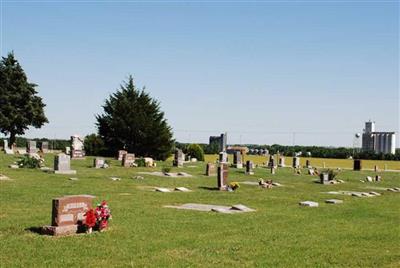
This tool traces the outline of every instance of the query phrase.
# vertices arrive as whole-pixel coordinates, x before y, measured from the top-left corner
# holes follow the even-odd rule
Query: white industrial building
[[[366,151],[373,151],[377,153],[390,154],[395,154],[395,132],[375,132],[375,122],[369,121],[365,123],[365,128],[362,137],[362,149]]]

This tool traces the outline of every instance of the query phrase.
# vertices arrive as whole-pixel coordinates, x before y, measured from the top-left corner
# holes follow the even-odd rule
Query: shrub
[[[136,163],[138,167],[146,167],[146,163],[144,158],[137,158],[139,159],[135,159],[135,163]]]
[[[204,161],[204,152],[202,148],[202,147],[197,144],[191,144],[187,146],[186,150],[186,154],[190,155],[192,158],[196,158],[199,161]]]
[[[171,170],[171,168],[169,167],[163,167],[162,170],[163,173],[169,173]]]
[[[43,162],[43,160],[39,158],[32,157],[28,155],[24,155],[26,156],[22,156],[17,162],[18,166],[28,168],[40,168]]]

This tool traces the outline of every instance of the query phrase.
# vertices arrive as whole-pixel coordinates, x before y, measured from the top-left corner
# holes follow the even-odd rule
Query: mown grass
[[[335,185],[322,185],[312,182],[317,178],[306,175],[296,176],[290,168],[279,169],[274,177],[264,168],[257,168],[255,176],[246,176],[243,170],[230,169],[230,181],[256,180],[261,177],[270,178],[285,185],[268,190],[242,184],[238,191],[232,193],[215,191],[206,188],[216,186],[216,177],[204,177],[205,163],[190,163],[180,170],[193,174],[194,178],[163,178],[146,175],[144,181],[130,179],[140,171],[159,170],[170,163],[158,163],[158,168],[120,168],[118,161],[111,160],[112,167],[106,170],[91,168],[92,158],[72,161],[72,167],[78,171],[77,175],[58,175],[25,169],[13,170],[6,167],[15,160],[12,156],[0,155],[0,173],[7,175],[13,181],[1,181],[0,244],[1,267],[131,267],[215,267],[228,266],[251,267],[400,267],[400,194],[374,189],[384,194],[380,197],[362,198],[329,195],[324,192],[338,190],[368,191],[370,187],[400,186],[400,172],[382,172],[383,183],[362,183],[358,181],[374,173],[370,171],[343,171],[339,176],[347,183]],[[69,194],[94,194],[97,201],[104,199],[109,201],[113,215],[110,229],[103,233],[65,237],[42,236],[27,229],[50,224],[52,198]],[[258,210],[256,212],[232,215],[170,209],[162,206],[182,203],[199,203],[229,205],[241,203]],[[190,193],[159,193],[148,190],[147,186],[161,186],[168,187],[185,186],[195,191]],[[320,208],[299,208],[298,201],[311,200],[320,202]],[[327,205],[323,200],[336,197],[345,201],[340,205]],[[52,167],[53,155],[46,155],[46,162]],[[121,177],[121,181],[110,181],[111,176]],[[79,181],[69,181],[69,177],[78,177]],[[399,169],[400,163],[396,162],[393,169]]]

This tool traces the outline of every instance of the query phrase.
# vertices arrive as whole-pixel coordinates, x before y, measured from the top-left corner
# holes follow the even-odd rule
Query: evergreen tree
[[[45,105],[42,101],[41,97],[37,96],[36,85],[28,82],[25,72],[15,58],[13,53],[9,53],[7,57],[2,57],[0,64],[0,131],[6,135],[10,134],[10,146],[16,141],[16,135],[23,135],[27,129],[31,126],[39,128],[48,121],[44,113],[44,109]]]
[[[103,106],[104,114],[96,116],[99,135],[100,135],[109,154],[116,154],[117,151],[124,148],[128,151],[140,156],[146,157],[146,156],[161,160],[165,160],[171,153],[174,142],[172,138],[172,130],[164,117],[164,113],[160,111],[160,107],[159,102],[151,98],[149,94],[142,90],[137,89],[134,83],[132,76],[130,76],[127,82],[123,83],[118,91],[110,96]]]

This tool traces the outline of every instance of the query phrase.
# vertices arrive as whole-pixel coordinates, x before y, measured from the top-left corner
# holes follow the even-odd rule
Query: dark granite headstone
[[[362,163],[361,159],[354,159],[353,168],[354,171],[358,171],[362,170]]]
[[[217,185],[220,190],[225,190],[225,186],[227,185],[228,177],[228,164],[221,163],[218,167],[217,181]]]

